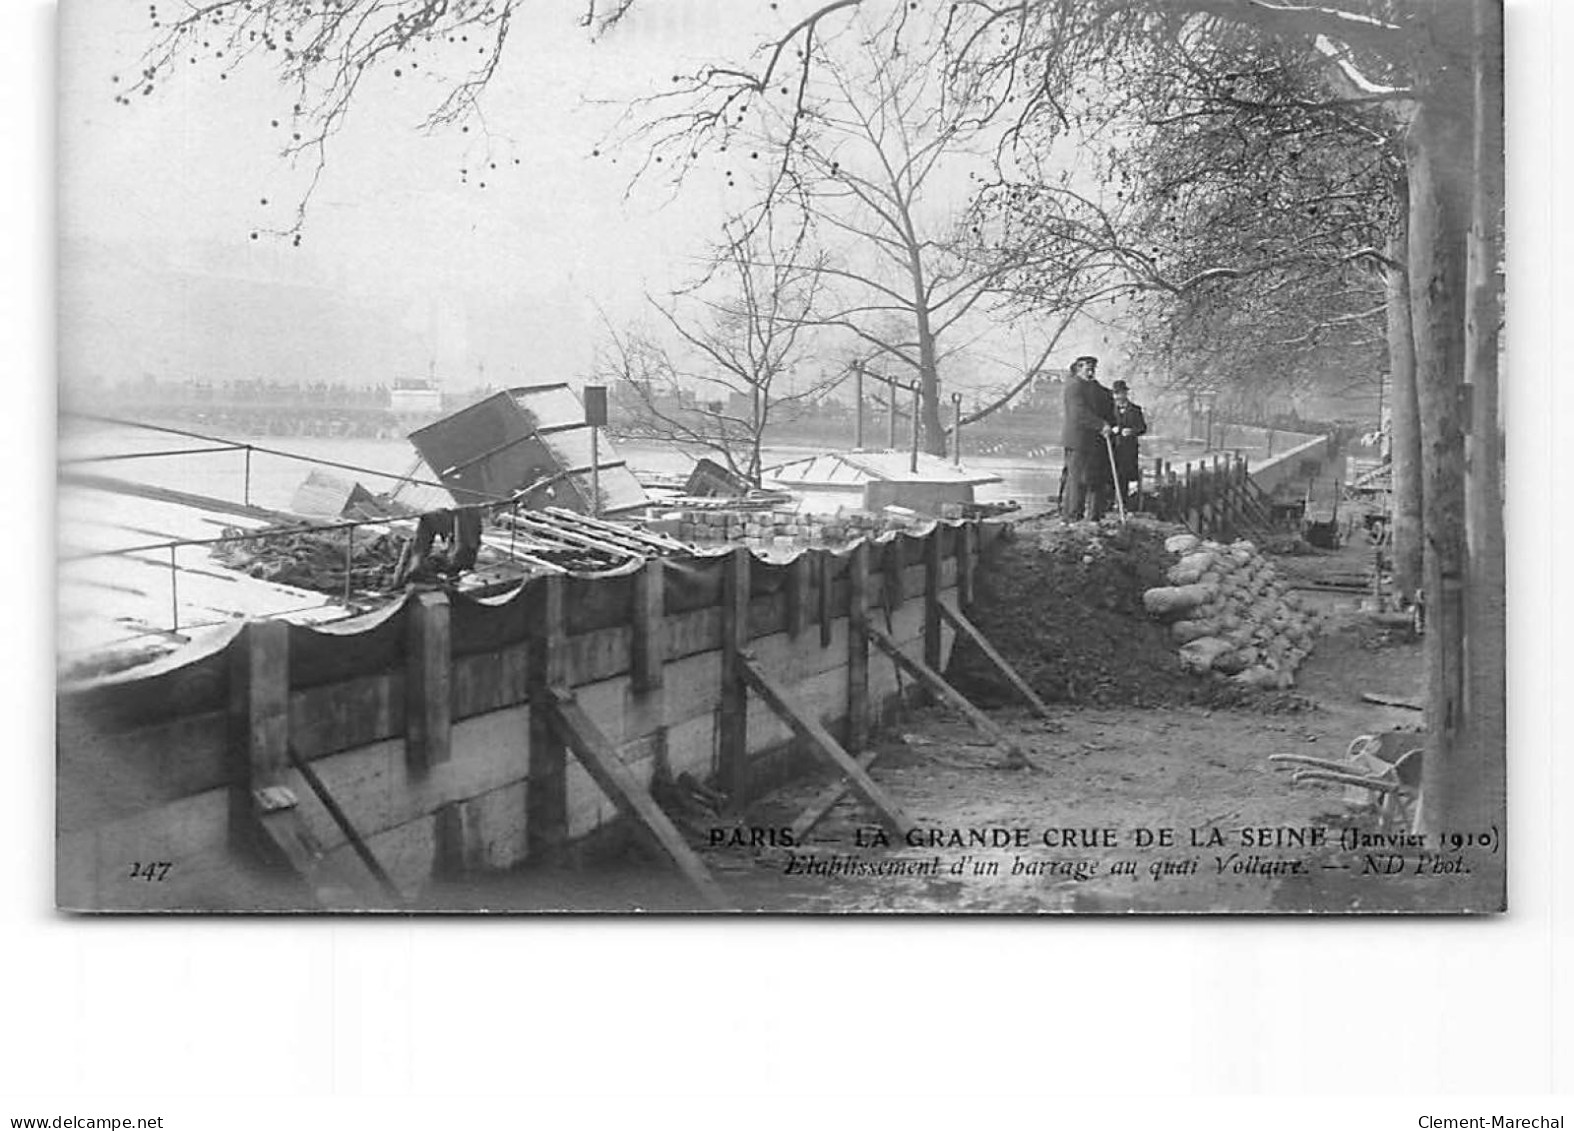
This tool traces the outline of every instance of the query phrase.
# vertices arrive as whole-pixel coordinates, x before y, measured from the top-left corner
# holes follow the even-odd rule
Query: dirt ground
[[[1363,692],[1419,703],[1423,678],[1420,642],[1407,630],[1377,629],[1358,609],[1359,595],[1308,593],[1329,615],[1326,630],[1298,674],[1296,690],[1223,707],[1171,695],[1156,703],[1056,702],[1042,720],[1015,706],[990,712],[1031,754],[1033,769],[1007,769],[1000,750],[943,707],[914,708],[878,739],[872,777],[917,826],[916,844],[883,834],[874,809],[847,792],[802,844],[785,844],[784,830],[830,779],[827,774],[804,777],[757,802],[743,819],[696,830],[695,845],[729,897],[744,910],[795,913],[1275,913],[1450,909],[1460,905],[1453,876],[1416,873],[1413,846],[1399,875],[1373,874],[1368,859],[1386,859],[1370,842],[1345,839],[1376,828],[1353,814],[1336,786],[1291,783],[1289,773],[1266,760],[1271,753],[1297,753],[1339,760],[1357,735],[1419,727],[1419,712],[1362,701]],[[693,909],[694,897],[671,874],[635,849],[623,863],[532,877],[521,885],[470,892],[473,906],[666,911]],[[1291,571],[1304,580],[1358,570],[1370,561],[1371,548],[1357,542],[1334,554],[1299,558]]]

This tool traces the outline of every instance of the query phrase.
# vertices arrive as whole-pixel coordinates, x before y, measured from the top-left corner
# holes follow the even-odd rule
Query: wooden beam
[[[942,663],[941,614],[940,594],[942,537],[943,527],[937,522],[926,538],[924,561],[924,613],[923,636],[925,663],[938,671]]]
[[[741,658],[741,670],[747,683],[788,726],[817,753],[848,779],[849,784],[877,811],[884,825],[896,836],[904,837],[915,825],[885,792],[819,722],[806,712],[769,678],[753,658],[746,655]]]
[[[958,599],[962,609],[970,608],[974,601],[978,542],[978,529],[976,523],[970,521],[964,523],[960,529],[957,550],[957,573]]]
[[[909,656],[879,627],[869,623],[865,630],[869,638],[899,666],[906,669],[932,693],[961,713],[978,730],[1007,751],[1009,763],[1015,766],[1031,766],[1026,751],[1012,740],[996,723],[957,691],[929,666]]]
[[[1360,695],[1361,701],[1419,712],[1425,709],[1422,704],[1409,700],[1376,693],[1364,692]]]
[[[542,615],[530,640],[530,653],[527,673],[531,707],[528,728],[526,814],[527,856],[547,862],[556,859],[566,847],[568,836],[566,762],[565,749],[548,718],[552,715],[550,688],[564,681],[568,657],[563,604],[564,582],[562,574],[549,574],[533,583],[542,587]]]
[[[801,552],[789,565],[786,589],[787,605],[787,631],[790,637],[795,638],[802,634],[808,623],[808,605],[811,586],[811,573],[812,561],[808,552]]]
[[[560,686],[550,688],[552,704],[548,714],[560,738],[574,753],[594,781],[623,814],[634,822],[676,866],[680,872],[696,889],[710,908],[717,910],[735,909],[701,860],[647,790],[623,763],[613,745],[578,704],[571,692]]]
[[[345,812],[310,765],[292,747],[288,749],[289,762],[316,796],[384,896],[395,906],[403,905],[403,894],[377,859]]]
[[[665,590],[664,566],[660,558],[651,558],[634,578],[635,610],[632,632],[632,652],[631,661],[633,688],[639,694],[662,687],[666,641],[664,634],[665,612],[664,606]]]
[[[817,591],[821,648],[829,647],[833,639],[833,623],[834,617],[832,601],[834,586],[832,563],[832,554],[827,550],[819,550],[814,552],[817,565],[819,587]]]
[[[405,748],[407,763],[412,773],[422,775],[451,757],[452,663],[449,602],[445,593],[424,592],[415,596],[406,612]]]
[[[251,620],[229,646],[230,670],[229,733],[235,780],[251,791],[286,785],[288,773],[289,715],[289,624],[279,620]]]
[[[864,539],[854,547],[849,565],[848,702],[848,740],[850,749],[860,752],[867,744],[870,725],[868,667],[869,660],[867,630],[869,626],[868,582],[869,578],[869,543]]]
[[[794,845],[803,845],[808,834],[829,812],[849,788],[850,782],[846,776],[841,776],[814,797],[790,826]],[[867,773],[879,756],[880,750],[872,748],[857,756],[857,765]]]
[[[938,607],[940,615],[950,622],[954,628],[977,646],[1003,676],[1028,703],[1034,714],[1042,718],[1050,715],[1047,706],[1020,675],[965,615],[942,604]]]
[[[325,910],[362,910],[378,901],[370,899],[341,856],[325,851],[300,815],[295,794],[284,786],[259,792],[253,819],[253,831],[266,852],[273,856],[306,884],[318,906]]]
[[[737,546],[726,559],[721,607],[722,633],[721,696],[718,712],[719,771],[723,790],[729,798],[729,811],[736,815],[747,804],[750,785],[747,726],[747,691],[740,669],[740,656],[749,641],[750,569],[751,555],[747,547]]]

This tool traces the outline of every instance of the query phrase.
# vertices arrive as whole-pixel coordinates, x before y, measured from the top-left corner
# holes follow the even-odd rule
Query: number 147
[[[165,880],[169,871],[172,866],[172,862],[132,862],[129,878],[134,879],[139,879],[149,882],[161,882]]]

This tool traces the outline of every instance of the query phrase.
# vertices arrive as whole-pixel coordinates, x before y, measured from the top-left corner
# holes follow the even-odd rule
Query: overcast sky
[[[489,131],[427,136],[414,127],[435,102],[432,81],[383,78],[362,92],[311,205],[301,247],[250,232],[286,226],[304,181],[278,155],[291,99],[262,68],[242,66],[221,83],[213,62],[184,68],[168,83],[122,107],[113,95],[131,89],[151,33],[146,7],[117,0],[65,0],[61,23],[61,380],[189,377],[382,382],[400,375],[425,375],[431,362],[448,385],[584,375],[601,306],[620,319],[634,311],[645,289],[664,291],[692,274],[692,261],[744,189],[727,190],[719,167],[689,178],[677,200],[658,182],[628,192],[634,153],[590,155],[614,121],[615,111],[585,101],[641,94],[706,53],[749,50],[762,36],[750,12],[780,21],[767,4],[730,0],[671,0],[637,7],[626,24],[596,43],[575,22],[581,3],[530,4],[525,11],[556,13],[514,30],[507,56],[485,103]]]

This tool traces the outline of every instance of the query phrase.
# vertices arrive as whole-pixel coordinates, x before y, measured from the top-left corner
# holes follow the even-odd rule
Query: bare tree
[[[944,455],[947,430],[941,416],[941,368],[947,357],[1022,312],[1006,308],[1002,282],[1008,271],[1024,266],[986,253],[981,230],[967,209],[967,173],[987,169],[991,144],[966,102],[956,99],[947,81],[949,47],[939,27],[926,19],[911,18],[907,5],[884,5],[832,32],[823,22],[844,5],[828,5],[799,30],[800,83],[768,95],[733,85],[721,102],[749,100],[745,124],[713,122],[703,100],[721,84],[736,84],[739,74],[707,69],[680,90],[650,100],[640,136],[657,150],[704,136],[770,161],[754,216],[802,214],[820,243],[823,299],[809,316],[815,325],[840,329],[859,341],[869,362],[894,367],[894,377],[918,382],[924,448]],[[1036,318],[1051,322],[1082,305],[1066,288],[1043,287],[1033,308]],[[1064,249],[1046,245],[1035,249],[1049,278],[1049,258]]]
[[[312,197],[327,167],[331,144],[365,94],[369,79],[379,74],[408,82],[425,73],[439,77],[434,100],[416,124],[429,133],[450,128],[466,132],[482,119],[481,99],[497,74],[514,37],[522,0],[181,0],[175,4],[157,2],[149,5],[151,41],[136,79],[113,75],[117,102],[130,105],[133,94],[150,95],[178,68],[208,66],[224,81],[240,67],[257,66],[272,70],[288,103],[270,118],[281,139],[281,155],[292,163],[305,164],[308,184],[296,203],[292,224],[281,232],[299,237]],[[600,35],[623,21],[635,0],[581,0],[577,20],[591,35]]]
[[[695,288],[647,305],[665,333],[605,327],[607,340],[597,364],[597,377],[610,383],[620,416],[616,427],[629,437],[680,442],[710,451],[736,473],[758,483],[764,432],[773,423],[785,422],[831,390],[845,375],[840,371],[795,380],[806,367],[806,347],[821,279],[816,262],[808,258],[802,229],[781,237],[770,222],[741,231],[718,248]]]

